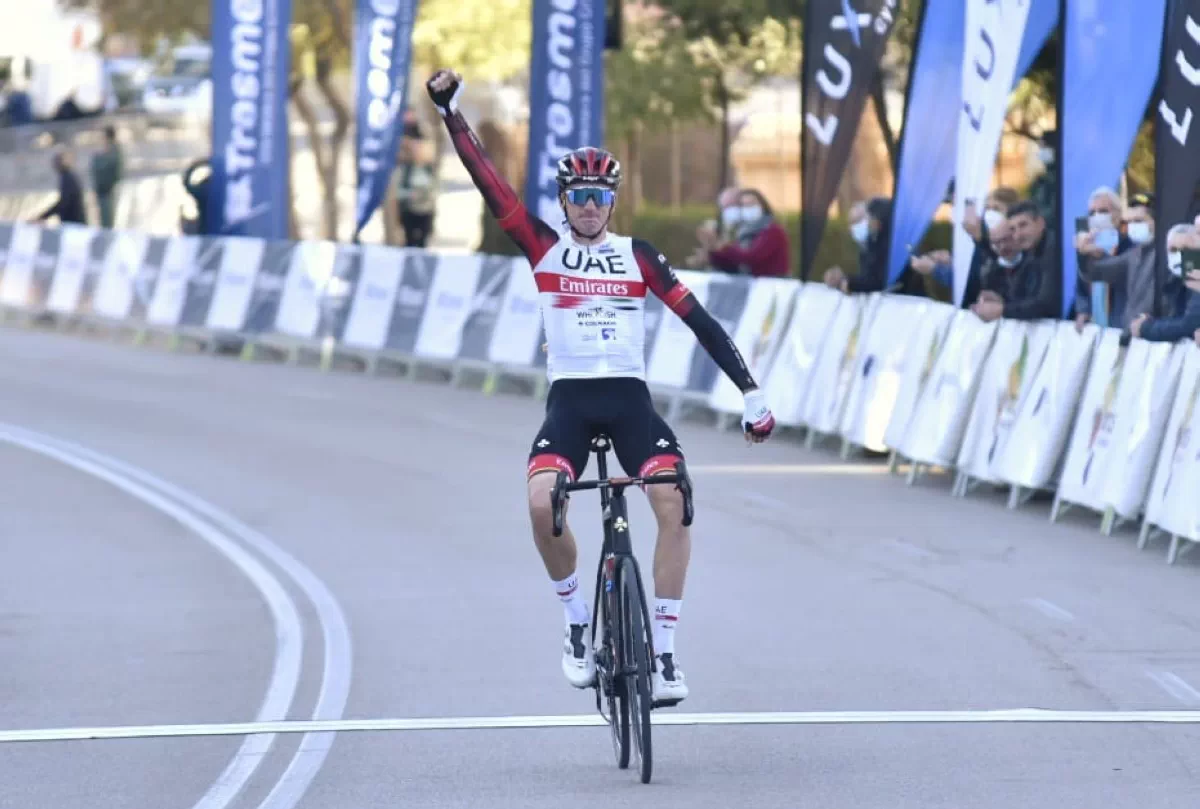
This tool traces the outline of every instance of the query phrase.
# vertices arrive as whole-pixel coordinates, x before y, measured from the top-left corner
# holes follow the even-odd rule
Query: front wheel
[[[636,563],[631,557],[623,561],[620,578],[621,612],[625,656],[623,669],[626,675],[624,680],[633,739],[639,758],[641,783],[649,784],[652,773],[652,742],[651,725],[652,693],[650,651],[651,644],[642,589]]]

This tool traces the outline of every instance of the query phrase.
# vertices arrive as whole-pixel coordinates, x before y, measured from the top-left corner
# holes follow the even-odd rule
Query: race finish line
[[[580,715],[488,717],[309,720],[265,722],[62,728],[0,731],[0,742],[45,742],[82,740],[251,735],[282,733],[520,729],[602,727],[607,725],[598,714]],[[1080,724],[1200,724],[1200,711],[1111,711],[1011,709],[1007,710],[927,711],[766,712],[757,713],[652,714],[652,724],[660,726],[741,725],[971,724],[1038,723]]]

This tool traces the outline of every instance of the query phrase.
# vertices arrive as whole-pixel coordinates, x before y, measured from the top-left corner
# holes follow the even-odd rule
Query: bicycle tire
[[[644,785],[650,782],[653,768],[651,716],[652,694],[649,628],[643,589],[636,561],[632,558],[625,558],[619,578],[622,627],[624,633],[627,675],[624,682],[632,740],[637,750],[640,766],[640,780]]]
[[[607,717],[616,762],[619,769],[627,769],[631,758],[631,734],[629,705],[624,696],[623,679],[615,673],[620,670],[625,655],[620,643],[622,636],[617,629],[622,625],[619,602],[604,590],[604,563],[602,559],[597,575],[596,604],[599,615],[599,625],[603,627],[604,635],[601,654],[597,660],[597,677],[596,682],[598,707],[602,700],[607,703],[608,713]],[[614,603],[618,612],[614,616],[608,607]]]

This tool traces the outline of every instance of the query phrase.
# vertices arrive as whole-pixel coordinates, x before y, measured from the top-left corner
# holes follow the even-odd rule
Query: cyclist
[[[528,211],[498,173],[456,105],[464,84],[459,73],[441,69],[426,82],[428,93],[441,114],[459,156],[501,227],[523,252],[533,269],[545,327],[549,387],[544,421],[532,444],[527,466],[529,508],[535,543],[564,608],[566,626],[561,669],[576,688],[592,687],[596,675],[593,655],[584,638],[592,616],[578,585],[576,543],[565,525],[561,537],[554,537],[550,493],[559,469],[575,481],[587,465],[592,437],[601,431],[611,437],[617,458],[627,475],[642,477],[672,470],[682,453],[673,431],[655,411],[645,380],[643,307],[647,290],[655,294],[692,329],[698,341],[744,394],[743,428],[748,441],[759,444],[773,432],[775,419],[733,340],[677,278],[662,253],[643,240],[612,234],[608,229],[622,177],[619,162],[606,150],[586,146],[566,153],[557,163],[559,197],[567,232],[560,233]],[[674,653],[674,640],[690,553],[690,532],[682,525],[683,499],[676,487],[645,488],[659,528],[654,562],[655,605],[652,640],[657,660],[652,699],[671,706],[686,698],[688,690]]]

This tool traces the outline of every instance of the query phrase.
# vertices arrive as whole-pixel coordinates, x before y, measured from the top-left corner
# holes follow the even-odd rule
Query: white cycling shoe
[[[586,639],[588,624],[571,624],[566,627],[562,659],[562,670],[567,679],[575,688],[584,689],[594,685],[596,676],[594,655]]]
[[[654,703],[662,703],[663,708],[677,704],[687,698],[689,692],[681,669],[676,665],[673,653],[667,653],[656,656],[656,670],[653,674],[652,699]]]

